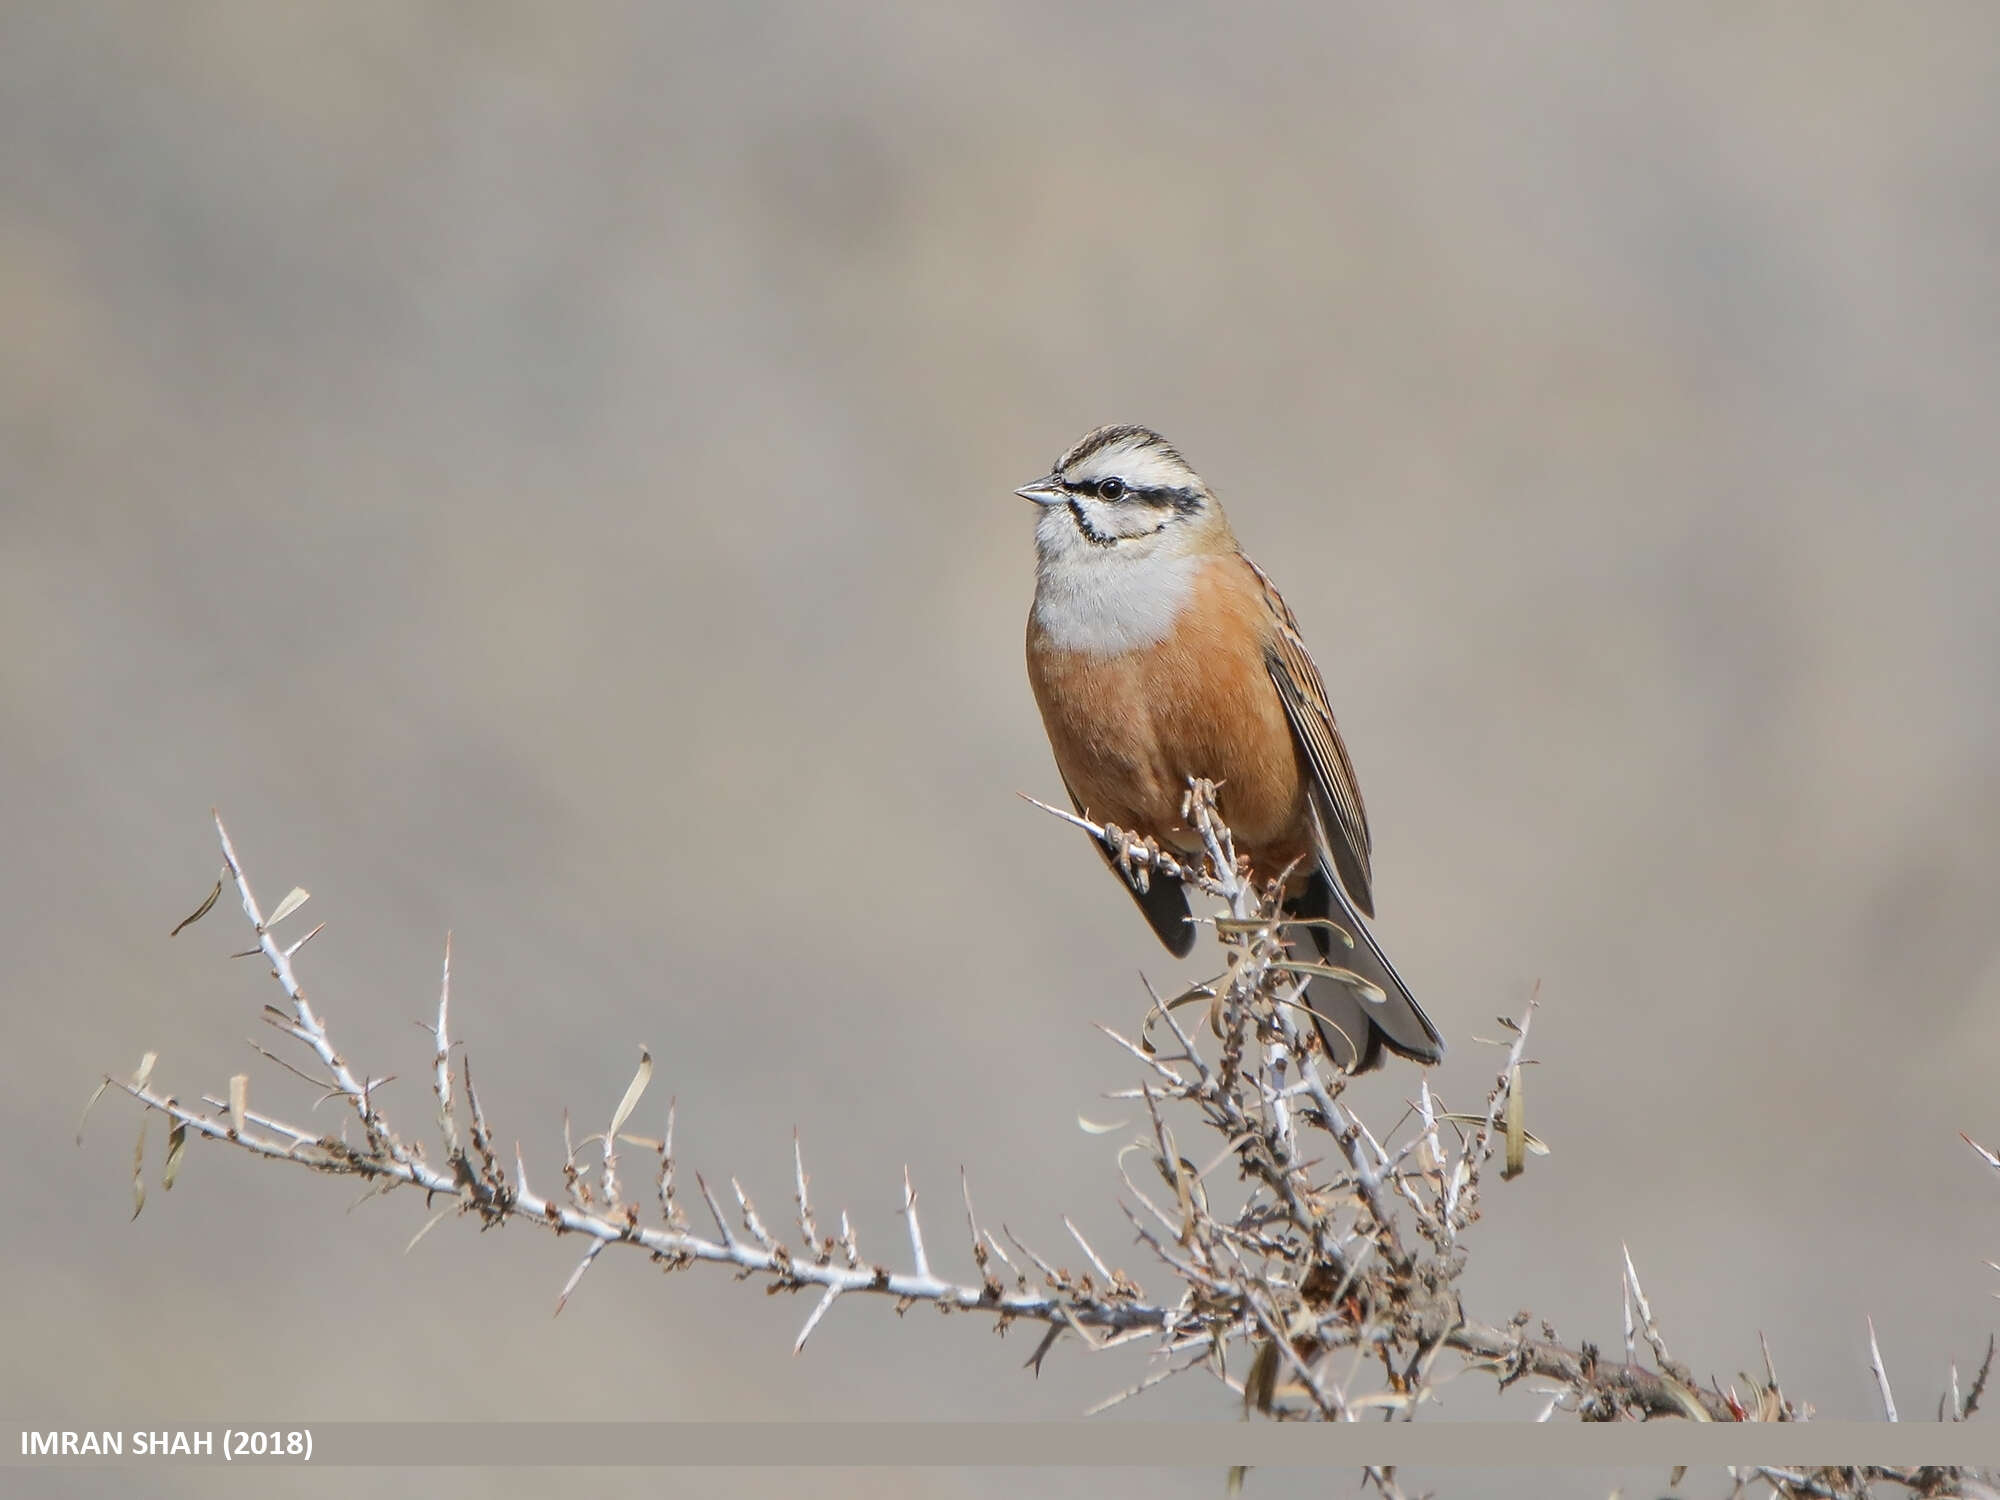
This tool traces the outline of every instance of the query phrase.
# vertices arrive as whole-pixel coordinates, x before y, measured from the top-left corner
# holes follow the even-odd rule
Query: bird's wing
[[[1247,557],[1242,558],[1261,586],[1275,624],[1266,655],[1267,665],[1295,737],[1310,766],[1326,836],[1326,851],[1348,896],[1364,915],[1373,916],[1370,834],[1355,772],[1329,707],[1324,683],[1301,637],[1295,617],[1270,579]]]
[[[1415,1000],[1363,920],[1351,908],[1337,881],[1323,869],[1316,869],[1287,910],[1292,917],[1321,920],[1304,931],[1326,964],[1353,976],[1345,982],[1329,974],[1312,978],[1304,997],[1331,1057],[1346,1072],[1365,1072],[1379,1064],[1384,1046],[1400,1055],[1430,1064],[1440,1060],[1444,1050],[1443,1038]]]
[[[1196,936],[1189,905],[1182,881],[1156,873],[1151,874],[1147,888],[1143,891],[1126,879],[1109,849],[1100,841],[1093,840],[1111,871],[1131,894],[1157,936],[1175,957],[1185,957],[1192,951]],[[1089,813],[1064,777],[1064,785],[1079,816],[1089,817]]]

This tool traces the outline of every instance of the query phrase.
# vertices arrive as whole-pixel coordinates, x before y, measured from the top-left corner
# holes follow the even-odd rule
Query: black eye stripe
[[[1159,508],[1169,508],[1182,515],[1190,515],[1202,508],[1200,496],[1194,489],[1185,487],[1159,486],[1147,487],[1135,485],[1116,476],[1110,476],[1105,480],[1080,482],[1064,481],[1064,487],[1071,495],[1102,499],[1121,504],[1144,504]],[[1119,493],[1103,495],[1103,486],[1114,481],[1119,487]]]

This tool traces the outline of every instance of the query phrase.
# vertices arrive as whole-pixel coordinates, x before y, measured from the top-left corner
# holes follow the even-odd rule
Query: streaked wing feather
[[[1331,856],[1345,891],[1364,915],[1373,916],[1370,833],[1355,771],[1329,708],[1324,683],[1302,639],[1293,613],[1267,575],[1245,556],[1244,561],[1259,582],[1277,624],[1266,662],[1295,736],[1304,751],[1325,809]]]

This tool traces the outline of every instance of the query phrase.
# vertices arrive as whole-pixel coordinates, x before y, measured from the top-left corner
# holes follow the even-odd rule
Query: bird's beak
[[[1018,496],[1043,506],[1063,503],[1067,497],[1059,476],[1053,474],[1037,480],[1014,491]]]

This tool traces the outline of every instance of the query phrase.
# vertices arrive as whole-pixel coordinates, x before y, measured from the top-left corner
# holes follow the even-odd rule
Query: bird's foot
[[[1151,877],[1162,856],[1162,850],[1156,839],[1150,836],[1142,838],[1114,824],[1106,824],[1104,837],[1113,852],[1114,862],[1121,874],[1136,891],[1144,895],[1149,891]]]

